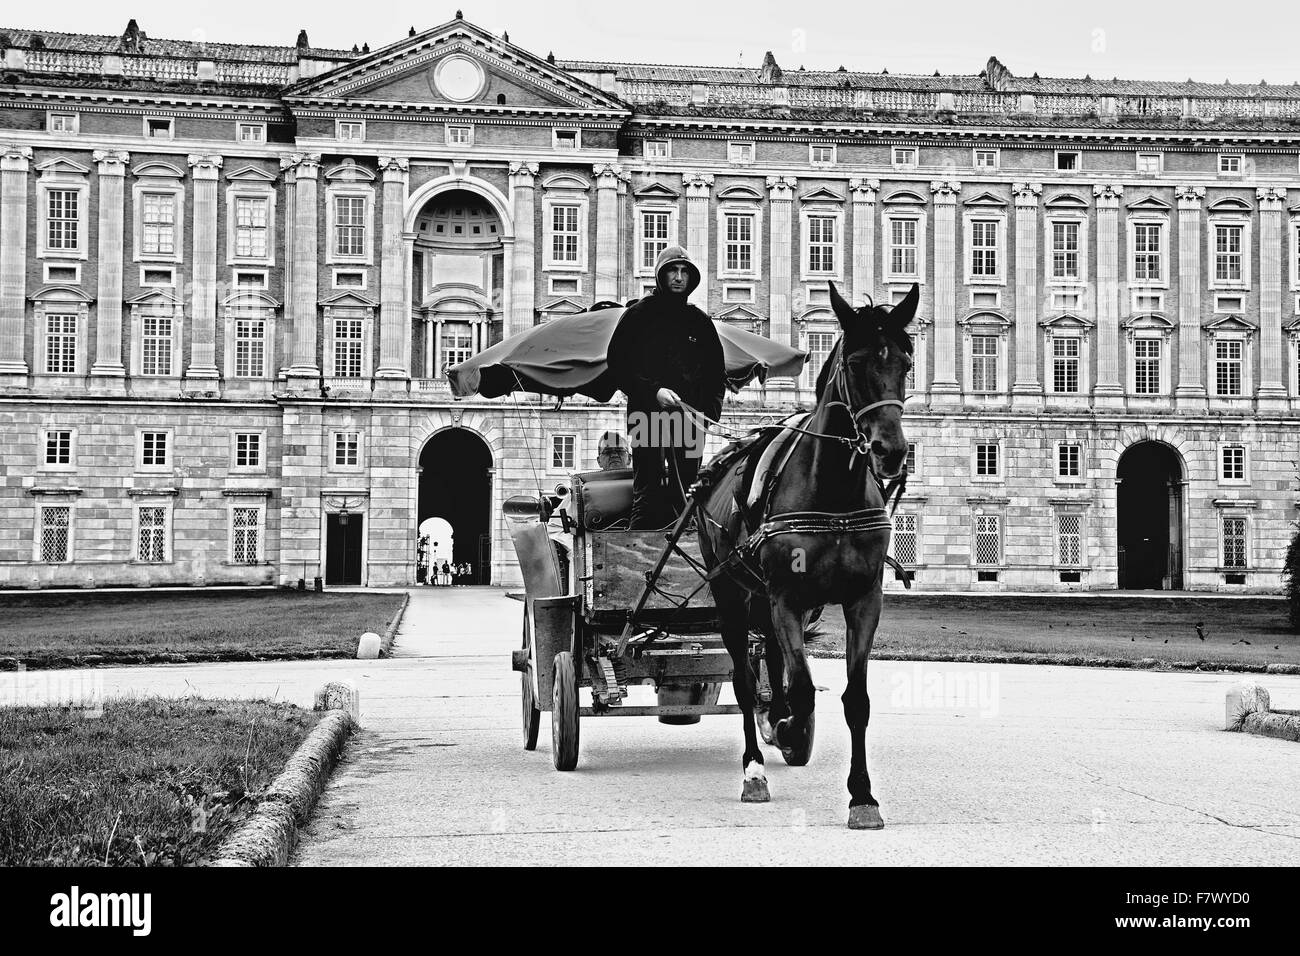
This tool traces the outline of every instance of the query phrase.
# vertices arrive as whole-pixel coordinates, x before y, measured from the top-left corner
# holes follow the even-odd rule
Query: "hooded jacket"
[[[669,245],[656,260],[656,290],[629,307],[618,323],[608,349],[608,364],[620,389],[628,396],[628,412],[661,410],[656,396],[659,388],[671,388],[688,404],[715,420],[719,417],[726,386],[726,378],[722,347],[716,328],[707,314],[687,301],[690,294],[700,283],[700,273],[683,248]],[[686,292],[678,295],[667,290],[666,270],[677,262],[687,266],[689,277]]]

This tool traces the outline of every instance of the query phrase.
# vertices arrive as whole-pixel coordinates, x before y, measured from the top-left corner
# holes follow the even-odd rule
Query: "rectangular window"
[[[257,564],[259,560],[259,541],[260,507],[233,507],[232,512],[232,553],[233,563],[241,565],[250,565]]]
[[[808,272],[813,273],[835,273],[835,231],[836,219],[832,217],[810,216],[807,221],[808,227]]]
[[[836,161],[836,147],[833,145],[814,144],[810,146],[810,163],[813,165],[833,165]]]
[[[918,516],[914,513],[899,513],[894,515],[893,524],[892,552],[895,559],[901,564],[907,566],[918,564]]]
[[[40,535],[41,561],[47,563],[66,563],[69,559],[71,506],[42,506],[40,510],[41,520]]]
[[[45,435],[45,443],[44,464],[49,465],[71,465],[72,435],[71,430],[46,430]]]
[[[269,233],[268,216],[269,200],[264,197],[237,197],[235,201],[236,235],[235,249],[237,257],[256,258],[266,258],[268,254],[268,239]]]
[[[77,370],[77,316],[66,314],[52,314],[46,316],[46,354],[45,371],[50,374],[75,374]]]
[[[894,147],[892,151],[892,162],[895,167],[914,168],[917,164],[917,149],[910,147]]]
[[[1246,450],[1244,445],[1224,445],[1221,450],[1221,481],[1244,481],[1246,477]]]
[[[78,133],[79,121],[79,113],[48,113],[47,118],[47,130],[51,133],[67,135],[72,135]]]
[[[1052,227],[1052,276],[1056,279],[1078,279],[1080,275],[1080,222],[1053,222]]]
[[[364,140],[365,127],[364,122],[350,121],[337,121],[337,139],[343,141],[354,141],[358,142]]]
[[[141,358],[141,374],[147,376],[163,376],[172,374],[172,319],[167,317],[147,317],[142,317]]]
[[[728,158],[730,163],[744,164],[753,163],[755,154],[755,147],[753,143],[745,142],[732,142],[728,144]]]
[[[1078,393],[1080,382],[1080,352],[1081,340],[1076,337],[1052,337],[1052,372],[1053,392],[1065,394]]]
[[[473,129],[469,126],[448,126],[446,129],[448,145],[467,146],[472,145],[472,135]]]
[[[1077,151],[1058,151],[1056,154],[1056,169],[1059,171],[1074,171],[1079,169],[1081,165],[1081,154]]]
[[[1246,518],[1234,516],[1223,516],[1222,521],[1223,547],[1224,567],[1231,568],[1244,568],[1248,567],[1247,560],[1246,534],[1247,530]]]
[[[1242,391],[1243,344],[1240,340],[1215,340],[1215,372],[1216,394],[1222,396],[1240,396]]]
[[[141,237],[143,255],[175,255],[175,226],[176,196],[171,193],[144,193],[143,198],[142,227]]]
[[[50,189],[47,193],[47,248],[51,250],[77,250],[79,246],[79,192],[74,190]]]
[[[1140,223],[1134,225],[1134,277],[1138,280],[1157,281],[1161,279],[1161,226],[1157,224],[1146,224]]]
[[[360,378],[362,374],[363,340],[363,319],[334,319],[334,376]]]
[[[173,269],[163,269],[143,268],[141,272],[141,285],[151,287],[169,287],[175,285],[174,273]]]
[[[725,270],[729,272],[749,272],[753,271],[754,216],[747,214],[727,214],[725,218],[726,236],[724,246]]]
[[[237,123],[237,140],[242,143],[262,143],[266,141],[266,125],[257,123]]]
[[[641,266],[646,269],[652,269],[658,257],[669,244],[669,236],[671,213],[664,211],[644,211],[642,215],[642,247]]]
[[[981,443],[976,445],[976,475],[982,477],[997,477],[999,473],[999,446],[995,443]]]
[[[147,563],[161,563],[167,561],[167,508],[158,506],[140,506],[137,510],[139,535],[136,560]]]
[[[572,471],[576,465],[576,435],[553,435],[552,440],[552,469],[557,470]]]
[[[166,467],[168,463],[168,432],[147,432],[141,433],[141,453],[140,463],[142,467]]]
[[[1136,171],[1140,173],[1155,174],[1161,172],[1161,154],[1157,153],[1137,153],[1136,160]]]
[[[1243,241],[1244,225],[1219,225],[1215,224],[1215,277],[1218,282],[1241,282],[1243,277]]]
[[[976,169],[987,169],[994,170],[998,168],[998,150],[994,149],[976,149],[974,152],[974,160],[973,164]]]
[[[645,140],[643,146],[643,154],[646,159],[657,160],[666,160],[670,158],[670,148],[668,140]]]
[[[579,207],[575,205],[553,205],[552,210],[552,261],[558,263],[579,263]]]
[[[364,197],[340,196],[335,198],[335,255],[340,256],[363,256],[365,252],[365,211],[366,201]]]
[[[1067,566],[1080,566],[1082,562],[1082,517],[1078,514],[1057,514],[1057,539],[1059,564]]]
[[[808,388],[814,387],[818,376],[834,345],[836,335],[831,332],[825,332],[809,331],[807,335],[807,349],[809,356],[807,364]]]
[[[173,136],[173,120],[170,118],[146,118],[145,123],[145,135],[149,138],[171,139]]]
[[[239,468],[255,469],[262,467],[261,433],[236,433],[234,437],[234,467]]]
[[[473,354],[473,337],[470,325],[466,323],[453,323],[447,322],[442,325],[441,345],[442,349],[442,363],[440,368],[444,369],[468,360]]]
[[[1241,170],[1242,157],[1239,155],[1223,154],[1218,157],[1218,169],[1221,174],[1239,174]]]
[[[1057,473],[1057,478],[1077,478],[1082,477],[1082,448],[1080,444],[1064,443],[1058,446]]]
[[[994,392],[998,390],[998,336],[976,335],[971,337],[972,390],[976,392]]]
[[[564,150],[575,150],[579,148],[579,134],[578,130],[554,130],[553,144],[554,148]]]
[[[998,245],[998,221],[972,221],[971,226],[971,275],[975,277],[990,277],[998,275],[997,249]]]
[[[265,376],[265,354],[266,324],[264,320],[248,319],[236,319],[235,324],[234,357],[234,378],[260,378]]]
[[[340,432],[335,435],[334,452],[334,465],[339,466],[357,466],[359,462],[359,432]]]
[[[917,477],[919,473],[918,469],[917,446],[915,442],[907,442],[907,452],[905,461],[906,473],[912,477]]]
[[[979,565],[997,565],[1001,563],[1001,524],[999,515],[976,515],[975,551],[975,563]]]
[[[890,275],[912,276],[917,274],[917,219],[895,219],[890,221]]]
[[[1159,394],[1161,390],[1161,341],[1156,339],[1138,339],[1134,341],[1135,380],[1135,393],[1140,394]]]

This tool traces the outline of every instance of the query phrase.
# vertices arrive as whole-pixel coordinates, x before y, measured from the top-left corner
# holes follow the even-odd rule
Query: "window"
[[[259,123],[237,123],[237,140],[242,143],[264,143],[266,140],[266,125]]]
[[[807,220],[808,250],[808,273],[835,274],[835,242],[836,218],[829,216],[809,216]]]
[[[917,229],[918,221],[914,219],[891,219],[890,224],[889,273],[895,276],[914,276],[918,275],[917,258]]]
[[[1161,172],[1162,160],[1162,154],[1158,153],[1144,153],[1140,152],[1136,154],[1136,171],[1140,173],[1151,174],[1157,174]]]
[[[367,272],[363,271],[353,271],[335,270],[333,274],[333,287],[337,289],[349,288],[356,289],[366,289]]]
[[[572,471],[576,466],[576,445],[577,439],[575,435],[552,435],[552,470]]]
[[[144,120],[144,135],[149,138],[172,139],[174,132],[174,127],[172,118],[159,118],[149,117]]]
[[[336,138],[341,141],[361,142],[365,137],[365,121],[348,121],[338,120],[336,124]]]
[[[976,220],[971,222],[971,277],[995,277],[999,274],[998,253],[998,230],[999,222],[995,220]]]
[[[366,201],[364,197],[356,196],[336,196],[334,200],[335,208],[335,255],[341,257],[359,257],[365,255],[365,213]]]
[[[268,213],[269,199],[261,197],[236,197],[235,202],[236,227],[235,232],[235,253],[238,258],[266,258],[268,254]]]
[[[1247,477],[1246,468],[1246,449],[1244,445],[1232,444],[1221,446],[1220,457],[1221,470],[1220,481],[1225,482],[1245,482]]]
[[[1001,515],[975,515],[975,563],[979,565],[997,565],[1001,563]]]
[[[893,522],[892,553],[896,561],[905,566],[918,565],[918,514],[903,512],[894,515]]]
[[[976,169],[983,169],[996,170],[999,166],[999,151],[996,149],[975,149],[973,152],[973,164]]]
[[[142,197],[143,201],[142,220],[142,253],[146,256],[174,256],[175,250],[176,195],[172,193],[144,193]]]
[[[174,285],[174,270],[167,268],[143,268],[141,272],[140,285],[147,287],[170,287]]]
[[[473,145],[473,127],[469,126],[451,125],[446,127],[446,141],[447,145],[456,146],[469,146]]]
[[[333,376],[359,378],[362,374],[363,340],[363,319],[334,319]]]
[[[261,507],[232,507],[231,512],[232,542],[232,560],[234,564],[245,565],[253,565],[258,563],[260,557],[259,538]]]
[[[646,159],[653,160],[668,160],[671,156],[670,140],[646,140],[643,144],[643,155]]]
[[[140,433],[140,466],[147,468],[167,467],[168,463],[168,455],[169,433],[164,431],[157,432],[151,431],[145,431]]]
[[[46,192],[47,202],[47,249],[52,250],[65,250],[74,251],[79,249],[79,207],[80,195],[78,190],[51,189]]]
[[[1246,517],[1223,515],[1222,520],[1222,532],[1223,566],[1227,568],[1244,568],[1248,567],[1247,558],[1247,521]]]
[[[807,349],[809,357],[806,367],[807,373],[807,387],[813,388],[824,364],[833,349],[836,337],[835,333],[827,331],[808,331],[807,336]]]
[[[1052,392],[1063,394],[1074,394],[1079,392],[1080,386],[1081,339],[1074,336],[1053,336],[1051,340],[1052,344]]]
[[[235,288],[239,290],[266,290],[268,283],[266,271],[234,271]]]
[[[79,130],[79,113],[53,112],[47,115],[47,131],[54,134],[71,135],[77,134]]]
[[[1056,169],[1059,171],[1073,171],[1078,170],[1081,166],[1081,154],[1077,151],[1057,151],[1056,156]]]
[[[580,262],[579,249],[579,231],[580,211],[579,206],[557,204],[551,207],[551,258],[554,263],[576,264]]]
[[[836,149],[835,145],[813,144],[810,147],[810,163],[813,165],[822,166],[833,165],[836,161]]]
[[[55,429],[45,431],[45,441],[44,464],[48,466],[70,466],[72,462],[72,430]]]
[[[162,563],[168,560],[168,542],[167,527],[168,509],[164,506],[138,506],[137,511],[138,539],[136,561],[147,563]]]
[[[1161,340],[1139,338],[1134,341],[1134,391],[1138,394],[1158,394],[1162,391],[1161,384]]]
[[[68,264],[44,263],[43,266],[46,283],[59,283],[80,284],[81,267],[79,263]]]
[[[1161,258],[1161,238],[1162,226],[1154,223],[1135,223],[1133,227],[1133,270],[1134,278],[1139,281],[1159,281],[1162,277]]]
[[[1076,221],[1052,222],[1052,278],[1058,279],[1076,280],[1080,278],[1080,223]]]
[[[1240,283],[1243,279],[1243,225],[1231,225],[1215,224],[1214,229],[1215,255],[1215,278],[1217,282]]]
[[[236,319],[234,325],[234,378],[265,378],[266,332],[266,321],[257,319]]]
[[[749,273],[754,271],[754,231],[755,217],[751,214],[726,214],[725,219],[724,260],[724,271],[731,273]]]
[[[77,374],[77,332],[78,316],[71,314],[48,314],[46,318],[46,351],[45,372],[49,374]]]
[[[1235,154],[1220,154],[1218,158],[1218,170],[1220,174],[1231,175],[1237,175],[1241,173],[1242,167],[1242,156]]]
[[[67,505],[40,506],[40,560],[45,563],[67,563],[70,559],[70,541],[71,507]]]
[[[473,354],[473,336],[471,326],[467,323],[443,322],[441,338],[442,360],[440,370],[468,360]]]
[[[919,464],[918,447],[915,442],[907,442],[907,452],[905,460],[905,467],[909,476],[914,477],[919,476]]]
[[[145,376],[161,376],[172,375],[172,319],[167,317],[143,316],[141,322],[141,374]]]
[[[728,158],[729,162],[737,164],[744,164],[753,163],[755,156],[755,144],[751,142],[730,142],[728,145]]]
[[[339,466],[359,466],[359,449],[360,437],[359,432],[340,432],[335,434],[334,449],[334,465]]]
[[[1220,396],[1242,396],[1244,342],[1236,339],[1215,339],[1215,380],[1216,394]]]
[[[246,433],[241,432],[234,435],[234,467],[242,469],[260,469],[262,465],[262,436],[260,432]]]
[[[971,382],[972,392],[996,392],[998,388],[998,337],[989,335],[976,335],[971,337]]]
[[[980,443],[976,445],[975,466],[975,473],[977,477],[998,477],[1000,473],[999,468],[999,445],[995,443]]]
[[[1079,566],[1083,564],[1082,539],[1082,516],[1078,514],[1057,513],[1057,542],[1058,564],[1066,566]]]
[[[1062,443],[1057,446],[1057,459],[1056,478],[1082,478],[1082,446],[1075,443]]]
[[[673,215],[671,211],[643,211],[641,215],[642,238],[641,245],[641,267],[645,270],[653,270],[657,258],[669,244]]]
[[[917,164],[918,155],[916,147],[893,147],[892,154],[892,164],[898,168],[915,168]]]
[[[555,130],[553,134],[553,147],[562,150],[578,150],[580,143],[580,138],[579,131],[574,129],[568,130]]]

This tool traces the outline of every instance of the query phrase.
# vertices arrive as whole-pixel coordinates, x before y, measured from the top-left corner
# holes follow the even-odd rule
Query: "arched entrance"
[[[480,436],[468,429],[456,427],[440,431],[429,439],[420,454],[418,517],[421,530],[429,518],[442,518],[450,525],[454,541],[449,560],[454,563],[468,563],[472,569],[467,582],[477,584],[490,583],[491,559],[490,517],[493,460],[490,448]]]
[[[420,522],[417,546],[417,583],[433,583],[437,580],[436,573],[444,561],[449,564],[453,561],[454,545],[454,528],[444,517],[430,517]]]
[[[1154,441],[1141,441],[1124,450],[1117,467],[1117,529],[1119,589],[1183,589],[1183,499],[1184,473],[1180,455],[1168,445]]]

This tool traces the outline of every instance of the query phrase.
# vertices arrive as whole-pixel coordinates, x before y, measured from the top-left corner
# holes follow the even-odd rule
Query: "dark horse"
[[[710,569],[727,562],[747,565],[754,574],[719,574],[710,582],[724,641],[733,661],[735,695],[744,715],[743,801],[762,802],[770,799],[754,722],[758,681],[748,654],[750,628],[765,634],[771,698],[772,739],[790,765],[806,765],[812,750],[815,690],[804,652],[804,633],[813,610],[828,604],[842,604],[846,626],[847,687],[841,699],[852,742],[849,828],[874,830],[884,826],[870,783],[864,745],[870,709],[867,687],[867,663],[882,608],[882,576],[890,531],[881,484],[902,474],[907,448],[901,422],[906,375],[912,364],[912,346],[906,328],[915,316],[920,293],[916,285],[895,308],[875,306],[853,309],[830,284],[831,303],[843,333],[822,368],[816,385],[817,407],[784,449],[760,522],[751,515],[749,535],[741,534],[735,501],[740,469],[731,471],[702,493],[703,520],[699,523],[702,552]]]

